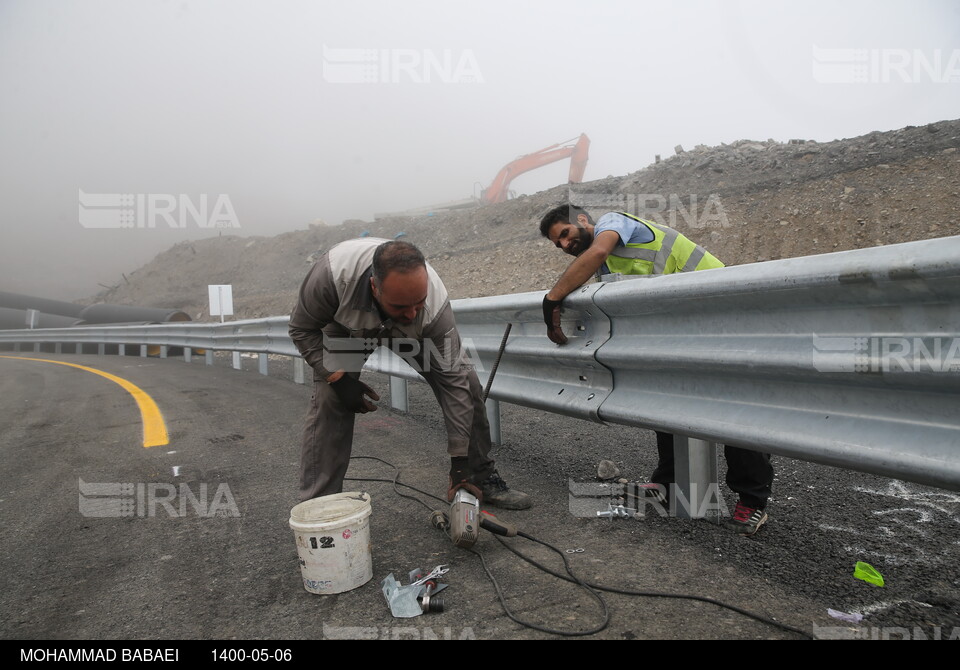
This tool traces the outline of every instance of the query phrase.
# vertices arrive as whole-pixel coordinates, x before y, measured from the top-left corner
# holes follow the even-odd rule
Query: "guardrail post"
[[[140,346],[140,356],[143,357],[147,357],[148,355],[148,349],[147,345],[143,344],[141,345]]]
[[[97,352],[98,356],[104,356],[105,354],[105,344],[103,343],[98,343],[98,347]]]
[[[305,361],[300,357],[292,357],[294,382],[298,384],[305,384]]]
[[[486,412],[490,428],[491,440],[493,444],[498,445],[502,444],[500,413],[500,402],[494,399],[488,398],[486,402]]]
[[[167,358],[168,350],[168,346],[166,345],[161,345],[160,348],[160,358],[163,359]]]
[[[75,343],[75,354],[83,354],[83,344],[79,342]]]
[[[118,355],[121,356],[125,356],[126,354],[126,350],[125,344],[122,343],[118,345]]]
[[[673,494],[677,500],[671,500],[671,506],[678,518],[702,518],[719,519],[724,506],[718,482],[718,460],[716,444],[703,440],[680,435],[674,435],[674,450],[676,489]]]
[[[34,343],[33,351],[36,353],[38,353],[41,351],[39,342],[35,342],[37,343]]]
[[[260,353],[258,359],[258,367],[260,375],[268,376],[268,355],[265,353]]]
[[[15,342],[14,345],[14,351],[15,353],[19,353],[21,350],[21,346],[19,342]]]
[[[214,365],[214,351],[210,349],[205,349],[205,365]]]
[[[391,405],[394,409],[404,412],[408,412],[408,389],[407,380],[393,375],[389,376],[390,383]]]
[[[237,370],[241,370],[242,368],[241,355],[239,351],[232,351],[232,364],[233,368]]]
[[[57,354],[61,354],[62,352],[62,343],[58,342],[56,343],[55,344],[55,353]]]
[[[192,359],[192,349],[189,347],[184,347],[183,352],[183,358],[186,363],[190,363]]]

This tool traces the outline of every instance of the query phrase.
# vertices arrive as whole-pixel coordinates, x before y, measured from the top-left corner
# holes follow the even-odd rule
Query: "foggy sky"
[[[842,2],[666,1],[391,2],[135,0],[0,0],[0,289],[68,300],[93,294],[179,241],[219,234],[188,219],[184,228],[90,228],[78,220],[79,193],[169,195],[194,205],[226,196],[238,227],[224,234],[269,235],[305,227],[318,218],[330,223],[478,195],[503,165],[518,156],[585,133],[593,140],[585,180],[635,172],[680,144],[687,148],[745,139],[836,139],[960,117],[960,4],[950,0]],[[529,194],[567,181],[567,160],[517,178],[510,188]],[[858,63],[858,81],[836,83],[827,79]],[[932,69],[914,69],[918,58],[930,62]]]

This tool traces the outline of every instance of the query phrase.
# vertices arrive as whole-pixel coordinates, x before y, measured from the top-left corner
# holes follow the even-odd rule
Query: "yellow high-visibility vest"
[[[724,267],[723,263],[704,249],[674,229],[634,216],[624,212],[619,213],[646,225],[656,238],[650,243],[620,245],[607,257],[606,264],[610,272],[628,275],[641,275],[648,274],[657,275]]]

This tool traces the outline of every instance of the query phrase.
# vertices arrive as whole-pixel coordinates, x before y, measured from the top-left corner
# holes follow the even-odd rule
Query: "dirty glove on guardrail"
[[[561,317],[560,315],[561,301],[550,300],[547,296],[544,296],[543,303],[543,309],[544,321],[547,326],[547,333],[550,340],[559,345],[566,344],[567,339],[560,326]]]
[[[380,396],[367,385],[344,372],[338,380],[329,383],[330,385],[346,408],[355,413],[365,413],[374,411],[378,408],[363,396],[368,396],[374,400],[379,400]]]

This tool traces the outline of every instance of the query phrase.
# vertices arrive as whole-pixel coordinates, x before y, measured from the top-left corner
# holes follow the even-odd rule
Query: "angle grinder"
[[[478,541],[480,527],[495,534],[508,537],[513,537],[517,535],[517,527],[503,522],[493,515],[480,509],[479,499],[464,488],[456,490],[448,512],[441,510],[434,511],[431,517],[431,525],[436,528],[445,531],[457,547],[469,549]]]

